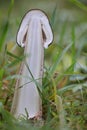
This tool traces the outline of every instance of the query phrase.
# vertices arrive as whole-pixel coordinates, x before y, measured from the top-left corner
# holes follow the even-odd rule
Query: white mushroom
[[[12,107],[11,111],[14,115],[17,118],[22,115],[26,116],[26,111],[29,118],[37,117],[40,112],[42,108],[42,103],[41,98],[38,91],[35,81],[32,81],[32,76],[33,75],[34,78],[40,87],[40,91],[41,91],[42,81],[43,71],[44,53],[44,46],[46,49],[51,42],[52,42],[53,38],[53,36],[51,28],[47,17],[42,11],[38,10],[31,10],[25,15],[20,26],[19,30],[17,34],[17,42],[20,46],[25,48],[24,53],[26,56],[26,58],[22,65],[20,72],[23,77],[25,76],[27,78],[23,78],[17,81],[17,82],[14,95]],[[25,63],[26,61],[27,65],[26,67]],[[23,87],[19,88],[19,87],[23,85]],[[28,69],[29,67],[30,71]],[[30,74],[32,73],[32,75]]]

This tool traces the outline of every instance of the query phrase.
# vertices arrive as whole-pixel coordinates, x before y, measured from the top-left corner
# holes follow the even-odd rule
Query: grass
[[[18,73],[19,65],[25,57],[21,54],[22,50],[17,47],[15,47],[14,43],[9,47],[6,43],[8,32],[9,34],[11,16],[12,12],[12,8],[14,7],[14,1],[12,0],[9,6],[7,18],[7,19],[4,25],[3,23],[2,30],[0,33],[1,34],[0,39],[0,129],[3,130],[12,130],[10,129],[17,130],[32,129],[39,130],[49,130],[53,129],[66,130],[86,130],[87,128],[87,31],[86,33],[87,19],[85,13],[86,10],[87,12],[87,6],[82,3],[75,0],[74,1],[70,0],[71,1],[70,6],[72,5],[76,9],[75,11],[77,14],[73,16],[73,12],[71,12],[72,14],[73,20],[70,16],[72,15],[65,12],[65,15],[62,14],[62,11],[57,10],[57,4],[55,7],[53,11],[52,12],[50,21],[51,23],[54,34],[54,39],[53,43],[49,48],[48,50],[45,50],[45,58],[44,71],[45,69],[43,80],[43,91],[42,95],[43,107],[43,117],[44,123],[43,125],[43,121],[34,121],[22,119],[20,121],[16,119],[11,115],[9,111],[10,111],[14,90],[16,79],[21,78],[21,77]],[[83,17],[81,17],[75,18],[80,14],[79,11],[80,11],[82,15],[83,13]],[[17,27],[18,26],[20,22],[17,22],[17,26],[15,23],[15,27]],[[8,42],[10,45],[10,40]],[[19,55],[18,51],[20,51]],[[78,8],[78,13],[77,12]]]

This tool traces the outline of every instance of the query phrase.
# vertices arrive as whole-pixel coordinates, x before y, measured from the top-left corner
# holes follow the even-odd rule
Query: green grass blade
[[[25,61],[26,68],[27,66],[28,71],[31,76],[31,81],[34,82],[37,87],[38,91],[40,95],[41,96],[42,96],[41,87],[41,86],[34,77],[27,63]],[[39,79],[38,78],[38,80],[39,80]]]
[[[61,30],[59,42],[60,46],[62,45],[64,36],[66,31],[67,23],[67,21],[65,21],[62,27],[62,30]]]
[[[75,27],[76,26],[72,25],[72,34],[71,32],[72,40],[71,38],[72,42],[72,45],[71,50],[72,48],[71,52],[72,51],[71,55],[73,68],[72,67],[72,71],[74,71],[74,67],[76,62],[76,55],[75,42]]]
[[[50,22],[53,29],[54,27],[56,15],[57,5],[57,3],[53,11],[51,18],[51,22]]]
[[[83,3],[78,0],[69,0],[77,6],[86,11],[87,11],[87,6],[83,4]]]
[[[25,58],[25,56],[21,56],[19,57],[8,51],[7,52],[6,51],[7,55],[15,59],[10,63],[6,64],[5,68],[12,67],[19,63],[20,62],[22,62]]]
[[[6,37],[8,30],[9,25],[9,21],[7,21],[4,26],[3,29],[0,39],[0,52],[1,50]]]
[[[66,52],[67,52],[72,45],[73,44],[69,44],[63,51],[60,52],[62,53],[59,53],[55,62],[53,66],[51,67],[50,72],[52,75],[58,65],[61,61]]]
[[[7,50],[7,55],[11,56],[13,58],[17,59],[21,61],[24,60],[22,59],[26,57],[24,56],[20,56],[20,57],[15,55],[12,53],[8,51]]]
[[[14,0],[11,0],[8,10],[8,18],[9,18],[13,8],[14,4]]]
[[[14,2],[14,0],[11,0],[8,10],[8,17],[6,22],[3,28],[2,35],[1,33],[0,40],[0,51],[1,51],[3,44],[6,38],[7,33],[9,28],[9,18],[13,8]]]

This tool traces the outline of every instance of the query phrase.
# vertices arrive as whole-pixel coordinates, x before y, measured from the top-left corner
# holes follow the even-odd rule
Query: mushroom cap
[[[50,43],[51,45],[51,43],[53,40],[53,34],[49,23],[47,15],[42,11],[40,10],[30,10],[29,12],[24,15],[26,16],[24,16],[19,28],[17,35],[17,42],[19,46],[24,47],[25,46],[26,38],[29,26],[29,24],[32,18],[34,20],[39,19],[41,23],[42,28],[43,36],[44,47],[47,48]],[[34,29],[33,27],[32,29]],[[37,28],[38,30],[38,27]]]

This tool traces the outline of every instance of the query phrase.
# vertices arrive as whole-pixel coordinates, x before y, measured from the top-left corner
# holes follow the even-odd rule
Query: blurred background
[[[56,44],[61,48],[62,48],[67,45],[65,44],[69,44],[73,41],[71,40],[72,34],[72,26],[74,27],[75,35],[75,45],[77,53],[77,57],[80,57],[81,54],[82,60],[85,54],[86,52],[87,54],[87,10],[85,7],[87,3],[87,1],[85,0],[61,0],[22,0],[14,0],[12,7],[9,7],[10,5],[11,0],[0,0],[0,34],[2,34],[3,28],[7,21],[8,21],[9,25],[8,33],[6,33],[6,35],[5,42],[2,44],[7,44],[9,49],[13,51],[14,51],[17,46],[16,43],[16,35],[20,24],[23,17],[28,10],[33,9],[40,9],[47,13],[49,19],[52,26],[54,36],[54,40],[52,45],[55,49]],[[10,11],[10,16],[8,19],[8,14]],[[81,52],[84,53],[83,57],[81,53]],[[80,3],[78,2],[82,2],[82,6]],[[53,48],[52,49],[52,50],[51,54],[53,52]],[[47,51],[50,53],[49,51],[50,49]],[[46,56],[49,57],[49,55]],[[84,60],[83,63],[84,65]],[[84,7],[83,5],[84,3]],[[57,54],[57,51],[56,52]],[[86,63],[86,60],[85,61]]]
[[[57,94],[61,96],[63,100],[63,104],[65,112],[66,119],[70,126],[74,127],[77,130],[87,129],[87,0],[0,0],[0,102],[2,102],[7,110],[10,110],[13,94],[14,93],[15,81],[18,77],[15,75],[19,72],[18,68],[19,64],[23,60],[22,55],[23,57],[23,49],[18,46],[16,42],[16,35],[20,24],[22,19],[26,12],[27,12],[31,9],[40,9],[44,11],[47,15],[49,19],[53,31],[54,37],[53,43],[50,45],[48,49],[45,49],[45,64],[44,64],[48,71],[47,74],[51,71],[52,76],[54,79],[56,85],[57,93]],[[44,75],[47,76],[45,80],[49,87],[53,87],[51,86],[52,82],[51,79],[48,79],[49,75]],[[49,91],[45,93],[49,95]],[[45,83],[43,80],[43,84]],[[48,98],[49,101],[49,96]]]

